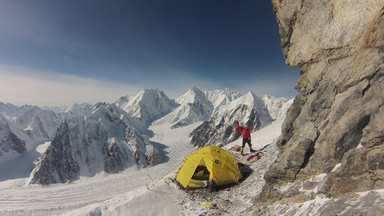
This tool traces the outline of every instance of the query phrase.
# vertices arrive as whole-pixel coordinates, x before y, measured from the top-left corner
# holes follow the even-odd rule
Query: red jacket
[[[236,133],[239,134],[240,130],[242,131],[242,135],[243,139],[251,139],[250,130],[248,128],[244,128],[240,126],[238,122],[236,122]]]
[[[241,131],[242,131],[242,135],[243,139],[251,139],[251,137],[250,130],[247,128],[240,127]]]

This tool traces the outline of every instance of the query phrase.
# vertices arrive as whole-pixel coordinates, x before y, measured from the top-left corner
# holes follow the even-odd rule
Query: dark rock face
[[[72,151],[71,144],[69,136],[69,129],[68,125],[65,121],[58,129],[55,137],[52,141],[51,144],[44,155],[38,162],[36,172],[34,172],[31,183],[46,185],[53,183],[64,182],[68,182],[73,180],[78,177],[80,170],[80,165],[76,162],[74,152]]]
[[[75,180],[81,176],[93,176],[98,173],[104,171],[108,173],[117,173],[122,171],[129,167],[136,165],[142,167],[156,164],[162,162],[162,154],[153,147],[129,122],[125,112],[114,105],[100,104],[96,104],[91,115],[84,117],[75,117],[64,121],[58,129],[55,136],[47,150],[38,161],[29,179],[29,183],[46,185],[54,183],[63,183]]]
[[[263,103],[263,106],[257,106],[253,104],[249,105],[245,104],[240,104],[235,107],[224,114],[218,112],[213,114],[212,118],[204,122],[199,126],[191,132],[190,136],[192,137],[191,142],[192,145],[200,147],[211,145],[215,145],[232,142],[240,137],[241,135],[235,133],[235,122],[241,118],[248,120],[243,124],[248,124],[251,131],[256,131],[273,121],[269,113]]]
[[[214,126],[214,122],[211,120],[209,121],[204,121],[200,126],[193,130],[190,136],[192,136],[191,143],[192,145],[200,147],[204,147],[208,142],[209,144],[209,140],[212,140],[212,137],[217,136],[217,131]]]
[[[104,170],[108,173],[117,173],[124,170],[126,167],[124,161],[128,160],[127,156],[123,154],[121,150],[117,144],[116,143],[112,143],[107,146],[105,146],[106,148],[106,157],[104,165]]]
[[[247,124],[252,132],[260,129],[277,119],[284,117],[292,101],[282,98],[277,98],[266,96],[262,97],[258,96],[251,92],[248,92],[247,94],[227,104],[214,112],[211,116],[211,118],[205,121],[193,131],[190,135],[192,137],[191,144],[195,146],[201,147],[209,145],[220,145],[232,142],[239,138],[242,134],[236,134],[235,129],[235,122],[238,121],[242,125]],[[239,139],[239,145],[241,145],[241,141]]]
[[[26,152],[25,142],[17,137],[14,133],[11,132],[7,138],[5,142],[9,144],[9,147],[19,153],[23,153]]]
[[[213,145],[223,143],[228,143],[232,142],[237,139],[242,135],[235,134],[235,124],[236,120],[232,117],[231,118],[225,117],[218,117],[222,120],[216,126],[215,121],[216,120],[215,116],[213,118],[205,122],[195,129],[194,129],[190,135],[192,136],[191,144],[196,146],[201,147],[209,145]],[[255,109],[250,110],[249,120],[246,122],[253,131],[260,129],[263,125],[260,120],[260,117]],[[244,105],[240,106],[245,109],[249,109]]]
[[[25,141],[16,136],[11,130],[8,122],[0,113],[0,158],[4,153],[8,153],[10,151],[15,151],[18,153],[22,153],[26,152],[26,145]]]
[[[33,146],[52,139],[57,128],[60,125],[61,119],[51,111],[46,111],[34,106],[24,106],[19,108],[10,104],[6,104],[0,103],[0,160],[7,160],[16,156],[15,152],[20,154],[24,153]]]
[[[314,197],[304,196],[294,187],[284,192],[277,189],[279,185],[289,184],[297,185],[301,182],[322,174],[327,176],[318,181],[318,193],[333,197],[339,197],[349,192],[358,192],[384,188],[384,52],[384,4],[383,0],[361,1],[349,1],[333,0],[327,1],[273,0],[274,10],[279,24],[283,50],[289,65],[302,67],[301,76],[296,86],[299,93],[288,113],[282,129],[282,134],[277,144],[279,148],[279,155],[265,176],[266,184],[258,200],[268,202],[285,199],[305,201]]]

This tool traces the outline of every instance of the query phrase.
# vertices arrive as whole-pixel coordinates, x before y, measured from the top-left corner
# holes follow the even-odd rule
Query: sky
[[[126,95],[134,96],[142,89],[162,89],[171,99],[180,96],[193,86],[208,90],[223,89],[227,88],[245,93],[251,91],[260,95],[268,94],[273,96],[291,98],[298,94],[294,88],[300,73],[300,69],[287,67],[281,49],[277,23],[269,0],[243,0],[239,1],[215,0],[128,0],[122,1],[80,0],[33,0],[0,0],[0,101],[20,105],[25,104],[55,106],[69,105],[76,103],[114,102],[120,97]]]

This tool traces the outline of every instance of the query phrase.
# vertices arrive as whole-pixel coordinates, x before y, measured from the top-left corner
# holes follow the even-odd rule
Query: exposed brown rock
[[[277,144],[279,148],[279,155],[265,176],[266,184],[257,202],[290,201],[312,199],[312,196],[303,196],[296,186],[283,192],[277,188],[287,184],[299,185],[316,176],[324,174],[326,177],[317,181],[318,193],[337,198],[351,192],[358,192],[384,188],[384,52],[384,0],[364,0],[360,1],[350,0],[272,0],[280,30],[283,52],[289,65],[302,67],[301,76],[296,86],[298,93],[284,123],[281,136]]]

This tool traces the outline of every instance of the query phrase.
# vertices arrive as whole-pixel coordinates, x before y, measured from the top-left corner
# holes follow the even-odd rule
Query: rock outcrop
[[[150,144],[148,138],[141,135],[131,123],[130,118],[123,110],[112,104],[97,103],[93,108],[91,114],[81,117],[74,117],[65,120],[58,129],[54,138],[44,154],[39,158],[28,182],[32,184],[39,184],[46,185],[54,183],[63,183],[70,182],[77,179],[82,176],[93,176],[103,171],[107,173],[118,173],[131,166],[145,167],[158,164],[163,160],[162,153],[160,152]]]
[[[378,0],[307,0],[272,0],[279,26],[283,51],[288,65],[301,67],[301,76],[296,87],[299,92],[287,114],[278,143],[279,155],[277,159],[271,166],[265,176],[266,184],[257,201],[257,205],[265,205],[276,201],[285,202],[301,202],[312,199],[318,195],[339,199],[349,193],[384,189],[384,40],[384,0]],[[304,193],[305,189],[313,191],[313,193]]]
[[[11,130],[8,120],[1,114],[0,115],[0,161],[2,161],[4,155],[10,153],[8,152],[22,153],[26,152],[26,145],[24,140],[22,140],[15,135]]]
[[[274,120],[271,116],[270,112],[267,107],[279,113],[277,110],[282,110],[282,107],[276,109],[278,102],[287,103],[287,99],[280,99],[274,98],[273,100],[269,100],[269,105],[262,98],[249,91],[248,93],[229,103],[221,109],[213,113],[211,118],[205,121],[199,126],[191,132],[190,136],[192,137],[191,144],[195,146],[201,147],[209,145],[217,145],[229,143],[239,138],[241,134],[236,134],[235,129],[235,122],[238,121],[242,124],[248,124],[252,132],[260,129],[270,123]]]

